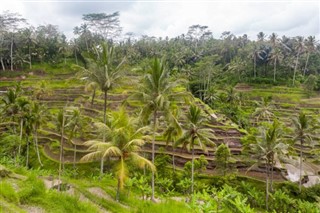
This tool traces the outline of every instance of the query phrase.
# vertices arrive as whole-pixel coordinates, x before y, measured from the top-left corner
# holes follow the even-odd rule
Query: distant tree
[[[294,48],[296,56],[294,69],[293,80],[293,86],[295,85],[296,73],[298,68],[299,60],[301,54],[304,50],[305,49],[304,42],[304,38],[301,36],[297,36],[294,41],[295,41],[294,44]]]
[[[305,61],[304,74],[303,72],[304,76],[306,73],[309,61],[310,54],[314,53],[315,51],[316,53],[316,47],[317,43],[315,39],[315,36],[310,36],[303,42],[306,44],[304,44],[307,55],[306,62]]]
[[[21,15],[17,13],[12,13],[8,11],[6,11],[2,14],[0,14],[0,27],[3,29],[8,31],[10,35],[10,68],[12,72],[13,70],[13,63],[14,56],[13,58],[14,36],[16,31],[17,31],[21,24],[26,23],[26,19],[22,18],[21,19]]]
[[[227,144],[221,143],[217,148],[215,153],[216,165],[216,169],[217,169],[223,172],[224,177],[229,167],[228,165],[229,165],[230,160],[229,160],[231,156],[230,150]]]
[[[120,22],[119,18],[120,14],[119,12],[115,12],[111,14],[101,13],[95,13],[85,14],[83,15],[83,19],[89,27],[90,28],[95,32],[104,38],[105,41],[113,40],[119,36],[122,30],[120,26]]]

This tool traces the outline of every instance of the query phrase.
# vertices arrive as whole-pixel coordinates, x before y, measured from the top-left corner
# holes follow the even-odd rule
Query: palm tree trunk
[[[13,32],[11,37],[10,52],[10,68],[12,72],[13,70]]]
[[[100,164],[100,176],[102,177],[104,170],[104,159],[105,158],[101,157]]]
[[[2,70],[5,71],[5,65],[4,67],[3,57],[0,57],[1,67],[2,65]]]
[[[271,192],[273,192],[273,185],[274,171],[274,167],[273,160],[275,159],[272,158],[271,170],[271,174],[270,187]]]
[[[41,161],[39,150],[38,143],[38,138],[37,129],[36,127],[34,134],[35,134],[35,138],[34,139],[36,151],[38,159],[39,162],[42,167],[43,165]]]
[[[300,48],[298,51],[296,60],[294,69],[293,82],[293,86],[295,86],[295,80],[297,68],[299,59],[300,52]]]
[[[191,170],[192,168],[191,173],[191,194],[193,194],[194,188],[194,144],[193,146],[194,139],[192,139],[192,166]]]
[[[32,67],[32,58],[31,53],[30,42],[28,46],[29,58],[29,68],[31,71]]]
[[[75,169],[76,158],[77,154],[77,149],[76,151],[77,147],[75,143],[74,146],[74,152],[73,165],[73,169]]]
[[[26,166],[28,169],[29,165],[29,139],[27,135],[26,137],[27,146],[26,161]]]
[[[274,66],[274,78],[273,80],[275,83],[276,79],[276,69],[277,59],[275,59]]]
[[[303,140],[301,140],[300,143],[300,155],[299,170],[299,191],[301,194],[302,186],[302,156],[303,158],[302,148]]]
[[[96,88],[94,88],[94,90],[92,94],[91,106],[93,106],[96,92]]]
[[[59,165],[58,183],[58,191],[60,191],[61,181],[62,170],[63,158],[63,151],[64,135],[64,130],[65,116],[63,115],[61,130],[61,135],[60,148]]]
[[[76,63],[78,66],[78,62],[77,53],[75,50],[75,57]]]
[[[173,170],[175,173],[175,155],[174,152],[175,154],[175,149],[173,148],[172,162]]]
[[[117,189],[116,197],[116,201],[119,201],[120,191],[120,178],[118,178]]]
[[[18,153],[20,156],[21,151],[22,141],[23,127],[23,119],[21,119],[20,122],[20,140],[18,149]]]
[[[105,90],[104,93],[104,124],[106,124],[106,118],[107,104],[107,90]]]
[[[304,74],[303,74],[305,77],[307,67],[309,60],[310,53],[308,51],[307,55],[306,64],[305,63]]]
[[[152,162],[154,165],[155,157],[155,138],[156,130],[157,114],[157,110],[155,110],[153,114],[153,131],[152,148]],[[151,200],[154,201],[155,199],[154,193],[155,191],[155,174],[153,170],[152,172],[152,181],[151,183],[152,187],[152,191]]]
[[[266,164],[266,208],[268,212],[269,193],[269,167],[267,161]]]
[[[256,57],[255,55],[253,61],[254,59],[254,78],[256,78]]]

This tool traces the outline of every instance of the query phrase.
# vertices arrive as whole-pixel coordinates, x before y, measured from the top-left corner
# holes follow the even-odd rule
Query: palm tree
[[[166,147],[171,141],[173,150],[172,161],[173,170],[175,171],[175,154],[174,156],[175,150],[174,148],[176,140],[182,136],[182,127],[178,119],[180,115],[180,112],[178,108],[176,108],[170,110],[168,121],[169,124],[167,128],[164,133],[164,137],[166,138]]]
[[[253,74],[255,79],[257,75],[256,65],[257,67],[257,61],[258,59],[262,59],[264,58],[260,55],[263,53],[263,50],[259,49],[257,45],[255,44],[257,43],[253,43],[253,45],[251,47],[251,52],[249,56],[249,58],[253,60]]]
[[[272,49],[271,53],[271,57],[270,58],[272,62],[273,60],[274,69],[274,73],[273,80],[275,83],[276,79],[276,73],[277,63],[281,62],[283,58],[283,56],[281,50],[278,48],[274,48],[275,49]]]
[[[306,115],[306,114],[301,111],[298,116],[292,119],[294,132],[294,141],[296,141],[300,143],[300,154],[299,159],[300,157],[299,164],[299,190],[301,193],[302,181],[302,163],[303,153],[302,151],[303,147],[306,143],[310,143],[312,141],[311,134],[312,127],[311,127],[309,118]]]
[[[207,152],[206,146],[209,145],[215,145],[212,139],[215,139],[215,134],[214,136],[213,130],[205,127],[206,122],[206,118],[202,115],[202,112],[200,108],[194,105],[191,105],[188,112],[186,116],[187,121],[184,127],[185,131],[181,138],[177,140],[175,146],[181,145],[181,144],[189,150],[191,149],[192,153],[192,157],[191,180],[191,193],[193,193],[194,185],[194,146],[197,145],[205,152]]]
[[[238,78],[239,82],[241,80],[241,76],[242,72],[246,70],[246,62],[241,59],[240,57],[236,56],[236,57],[232,59],[232,60],[228,65],[228,71],[235,72],[237,76],[238,74]]]
[[[273,174],[273,169],[279,155],[286,152],[288,146],[282,142],[283,140],[282,131],[280,123],[275,119],[270,127],[260,129],[260,135],[256,137],[256,143],[251,144],[252,149],[257,156],[259,160],[265,160],[266,176],[266,207],[268,211],[269,193],[269,188],[270,170],[271,172],[271,181],[270,185],[272,190]],[[249,170],[256,165],[255,163]]]
[[[315,36],[310,36],[305,40],[305,44],[307,55],[307,57],[304,70],[304,77],[307,69],[307,68],[309,60],[310,54],[314,53],[316,50],[316,45],[317,43],[315,39]]]
[[[40,127],[47,119],[48,118],[47,111],[44,107],[44,106],[36,102],[33,102],[31,110],[32,121],[33,125],[33,129],[34,141],[38,160],[41,166],[43,166],[42,162],[41,162],[39,150],[38,141],[38,131]]]
[[[293,82],[293,86],[295,85],[295,81],[296,73],[298,66],[300,54],[301,54],[305,47],[304,45],[304,41],[303,37],[299,36],[297,38],[296,36],[294,48],[296,53],[296,57],[294,69]]]
[[[21,150],[22,142],[22,136],[24,127],[24,123],[26,123],[29,118],[29,123],[31,122],[30,117],[30,112],[31,104],[29,100],[21,97],[22,98],[17,98],[16,106],[17,106],[18,111],[17,113],[20,120],[20,142],[18,150],[18,154],[20,154]]]
[[[267,119],[269,123],[270,122],[270,118],[274,117],[274,113],[272,112],[275,108],[272,102],[271,98],[267,97],[262,97],[261,100],[261,102],[255,101],[255,103],[257,106],[257,107],[252,115],[255,117],[256,117],[257,121],[261,120],[262,119]]]
[[[152,148],[152,162],[154,165],[155,151],[155,138],[157,130],[157,125],[159,113],[161,111],[167,113],[173,100],[177,99],[178,96],[182,97],[183,93],[178,93],[174,91],[174,90],[178,84],[178,81],[170,81],[170,74],[169,70],[165,69],[164,64],[159,59],[155,58],[152,64],[150,69],[144,77],[143,82],[141,88],[131,97],[137,99],[144,103],[141,113],[141,117],[143,121],[148,121],[149,117],[152,116],[153,129]],[[152,194],[151,199],[154,200],[154,172],[152,172]]]
[[[81,127],[81,113],[79,109],[80,108],[73,108],[71,112],[69,121],[67,125],[65,126],[69,128],[69,133],[68,138],[69,142],[71,142],[73,143],[74,147],[74,152],[73,167],[75,170],[75,166],[77,154],[77,146],[75,142],[72,142],[72,140],[77,134]]]
[[[123,186],[126,179],[127,179],[128,175],[127,163],[130,162],[142,168],[146,166],[151,169],[151,171],[155,172],[155,166],[148,160],[140,155],[139,153],[147,138],[141,135],[145,128],[141,128],[136,130],[137,123],[132,119],[130,119],[124,109],[122,109],[118,112],[114,112],[108,124],[100,123],[95,124],[98,128],[104,134],[108,135],[108,141],[106,142],[95,140],[91,140],[84,143],[89,147],[88,150],[92,152],[84,156],[81,160],[86,162],[91,161],[95,159],[99,159],[108,157],[112,157],[117,163],[114,165],[118,182],[117,187],[116,200],[119,201],[120,190]]]
[[[106,123],[107,101],[107,97],[108,93],[112,87],[116,86],[122,76],[121,69],[125,61],[124,57],[119,64],[115,65],[114,52],[114,47],[108,47],[107,43],[102,43],[99,49],[95,48],[96,57],[93,64],[92,59],[88,69],[83,68],[81,74],[79,75],[83,78],[88,82],[93,82],[99,85],[100,90],[104,93],[104,113],[103,122]]]

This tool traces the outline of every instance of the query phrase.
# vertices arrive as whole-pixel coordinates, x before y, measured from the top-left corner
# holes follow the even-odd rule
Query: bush
[[[22,204],[27,203],[37,197],[43,197],[46,191],[45,185],[44,185],[43,181],[39,180],[35,175],[31,175],[27,180],[22,183],[23,184],[23,188],[18,192],[18,195]]]
[[[8,201],[17,204],[19,203],[19,199],[17,194],[16,194],[15,190],[10,183],[9,183],[5,181],[1,182],[0,183],[0,195]]]

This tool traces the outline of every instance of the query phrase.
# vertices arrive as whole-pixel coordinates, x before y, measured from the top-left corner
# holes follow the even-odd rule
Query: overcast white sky
[[[313,35],[320,39],[320,0],[315,1],[303,0],[305,1],[273,0],[266,1],[250,0],[244,1],[226,0],[222,1],[212,0],[203,1],[191,0],[186,1],[178,0],[172,1],[168,0],[148,1],[111,1],[107,0],[95,1],[91,1],[59,0],[55,1],[1,0],[0,7],[0,13],[6,10],[20,13],[31,24],[35,26],[42,24],[51,24],[58,25],[60,30],[66,34],[69,38],[73,36],[73,28],[80,25],[82,21],[82,15],[88,13],[97,13],[104,12],[108,14],[118,11],[120,12],[120,23],[123,28],[123,33],[132,32],[138,35],[146,35],[160,37],[174,37],[187,32],[189,26],[196,24],[207,25],[212,32],[215,38],[219,38],[223,31],[230,31],[236,35],[248,34],[251,39],[256,39],[256,34],[261,31],[269,35],[273,32],[277,33],[279,36],[286,35],[291,37],[299,35],[306,36]]]

